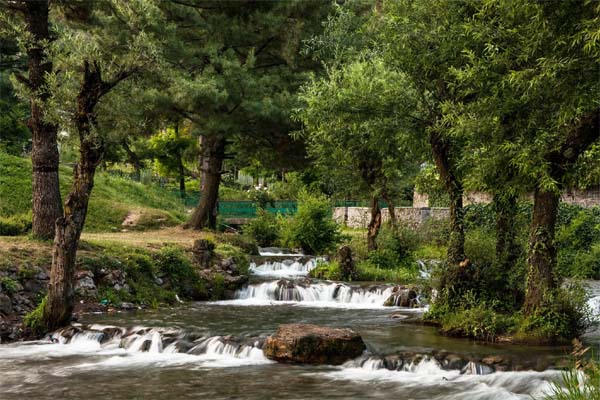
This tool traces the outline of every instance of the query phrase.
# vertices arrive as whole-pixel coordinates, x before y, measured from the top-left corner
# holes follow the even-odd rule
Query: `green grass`
[[[90,201],[85,231],[94,232],[116,231],[123,229],[121,225],[126,216],[131,212],[137,212],[140,216],[136,229],[151,229],[163,226],[171,226],[176,225],[184,221],[186,216],[184,208],[176,193],[156,185],[146,185],[124,178],[112,176],[100,171],[96,175],[95,184]],[[0,152],[0,217],[28,216],[30,220],[31,196],[31,164],[30,159],[12,156]],[[64,198],[69,191],[72,180],[72,169],[66,166],[61,166],[60,170],[61,192]]]

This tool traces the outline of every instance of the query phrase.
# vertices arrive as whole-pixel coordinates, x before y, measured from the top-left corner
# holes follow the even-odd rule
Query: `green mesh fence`
[[[256,202],[248,200],[243,200],[239,201],[218,201],[219,214],[224,218],[255,218],[258,207]],[[297,202],[291,200],[287,201],[276,201],[272,203],[267,203],[265,209],[267,212],[276,214],[278,213],[288,215],[296,213],[297,209]],[[344,200],[333,201],[333,207],[370,207],[370,201]],[[200,192],[186,192],[186,196],[181,199],[186,208],[193,208],[198,205],[200,197]],[[380,200],[379,205],[382,209],[387,207],[387,203]]]

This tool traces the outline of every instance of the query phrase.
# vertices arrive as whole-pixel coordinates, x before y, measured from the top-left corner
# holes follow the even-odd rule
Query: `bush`
[[[565,288],[560,288],[546,294],[543,300],[543,304],[536,310],[533,315],[525,317],[519,322],[517,333],[517,338],[528,339],[536,339],[560,342],[572,339],[577,337],[584,333],[586,329],[595,323],[586,300],[586,293],[584,289],[575,285]]]
[[[480,304],[474,307],[452,313],[444,314],[441,319],[441,332],[450,336],[469,337],[475,339],[494,342],[498,336],[511,331],[514,328],[516,317],[498,313],[486,304]]]
[[[259,246],[264,247],[272,246],[276,244],[280,238],[281,234],[281,230],[277,216],[268,212],[263,209],[258,209],[256,218],[252,219],[249,223],[244,226],[243,231],[244,235],[255,241]]]
[[[182,249],[174,246],[165,246],[156,255],[156,264],[160,273],[164,275],[169,281],[171,285],[171,289],[189,298],[193,298],[195,293],[195,286],[199,278],[189,259],[186,256]]]
[[[495,250],[496,242],[494,233],[483,229],[475,229],[466,233],[465,238],[465,255],[470,261],[479,265],[491,265],[495,262],[496,248]]]
[[[430,243],[439,246],[447,246],[448,240],[450,233],[450,229],[448,220],[444,219],[445,220],[429,218],[417,228],[417,233],[420,243]]]
[[[313,278],[327,280],[334,280],[338,281],[342,279],[342,275],[339,264],[336,262],[325,262],[319,261],[316,267],[310,271],[309,276]]]
[[[26,233],[30,230],[32,225],[31,218],[31,214],[23,214],[7,217],[0,217],[0,236],[15,236],[20,235]]]
[[[43,315],[44,309],[46,305],[47,299],[46,295],[37,306],[37,307],[26,315],[25,316],[23,322],[24,326],[30,328],[34,333],[38,334],[42,334],[46,332],[47,328],[43,321]]]
[[[306,191],[300,194],[298,205],[298,212],[292,217],[288,218],[282,228],[282,240],[284,245],[288,247],[300,247],[306,252],[310,254],[321,254],[325,252],[333,250],[343,237],[340,231],[340,226],[333,220],[332,215],[331,206],[328,200],[324,196],[308,194]]]
[[[18,282],[13,279],[9,277],[3,276],[5,277],[0,277],[0,288],[1,288],[7,292],[7,293],[12,294],[17,292]]]
[[[386,224],[381,229],[377,238],[377,249],[369,253],[367,258],[369,262],[378,267],[384,269],[394,269],[402,266],[406,268],[416,268],[412,253],[418,247],[418,239],[414,233],[406,229],[400,229],[396,230]]]
[[[563,276],[581,278],[600,278],[600,217],[597,211],[599,209],[579,210],[576,214],[574,209],[568,208],[569,213],[562,217],[567,223],[559,227],[557,231],[556,239],[559,250],[558,257],[558,271]]]

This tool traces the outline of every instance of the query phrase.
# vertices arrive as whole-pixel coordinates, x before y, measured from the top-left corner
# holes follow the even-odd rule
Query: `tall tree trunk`
[[[193,229],[200,230],[206,227],[212,229],[216,229],[216,223],[218,192],[221,179],[221,173],[223,162],[225,158],[225,152],[226,142],[224,138],[217,136],[203,136],[201,142],[201,192],[199,204],[192,216],[189,224]]]
[[[27,51],[29,79],[17,76],[19,80],[24,81],[29,88],[31,95],[30,100],[31,114],[28,122],[28,126],[32,134],[32,165],[33,169],[32,190],[32,232],[35,237],[46,239],[54,238],[55,222],[62,214],[62,210],[58,168],[59,164],[59,155],[57,143],[57,126],[45,121],[46,110],[45,105],[50,96],[46,80],[47,75],[52,72],[52,64],[47,58],[43,42],[50,42],[48,16],[50,3],[46,0],[23,2],[27,29],[33,40]]]
[[[528,267],[525,300],[523,310],[526,315],[531,315],[542,302],[544,295],[557,286],[553,276],[554,268],[556,264],[556,248],[554,240],[560,195],[555,192],[550,192],[537,187],[534,194],[534,205],[529,243]]]
[[[117,83],[103,83],[99,66],[95,64],[91,67],[88,62],[84,62],[84,76],[77,99],[77,114],[75,120],[80,142],[80,160],[75,166],[72,186],[64,206],[64,215],[57,220],[54,242],[51,274],[47,300],[44,310],[43,321],[47,330],[53,330],[69,323],[74,305],[74,279],[76,256],[77,249],[86,218],[89,201],[93,186],[95,172],[104,155],[104,142],[101,136],[92,133],[92,126],[96,124],[95,107],[103,94],[110,90]]]
[[[456,174],[451,158],[449,145],[447,141],[442,138],[440,134],[433,132],[430,138],[430,142],[435,163],[450,200],[450,234],[447,255],[447,259],[450,264],[458,264],[465,259],[464,248],[464,220],[463,197],[463,188],[462,183]]]
[[[381,211],[378,200],[378,196],[373,196],[371,203],[371,218],[368,227],[367,238],[367,242],[368,250],[372,251],[377,249],[377,245],[376,241],[382,222]]]
[[[58,219],[56,223],[56,230],[53,249],[53,259],[51,273],[51,277],[46,305],[44,312],[44,320],[46,328],[51,331],[66,325],[70,322],[74,304],[74,279],[77,249],[87,213],[88,205],[93,186],[95,170],[97,165],[95,160],[99,160],[101,151],[98,147],[91,151],[82,149],[79,163],[75,166],[72,188],[65,202],[64,216]]]
[[[179,187],[181,199],[186,197],[185,174],[185,169],[180,155],[179,162]]]
[[[553,276],[554,269],[556,264],[555,228],[560,197],[559,193],[548,191],[538,187],[534,194],[534,207],[530,232],[528,255],[528,267],[526,293],[523,311],[525,315],[532,315],[538,307],[542,305],[544,294],[556,286]],[[549,174],[559,184],[559,188],[563,187],[565,177],[581,155],[595,142],[600,138],[600,108],[588,112],[567,133],[561,146],[555,148],[544,157],[550,166]]]
[[[395,207],[393,201],[393,199],[384,192],[382,195],[383,198],[386,202],[388,206],[388,210],[390,218],[390,224],[392,228],[392,229],[396,230],[397,228],[397,219],[395,211]]]
[[[141,174],[142,164],[140,159],[138,155],[133,151],[129,145],[128,139],[124,138],[122,141],[122,146],[126,153],[128,158],[128,162],[134,169],[134,174],[133,179],[139,182],[141,179]]]
[[[495,193],[493,201],[495,212],[496,238],[496,257],[498,265],[503,273],[508,273],[519,257],[521,252],[520,247],[516,239],[517,195],[512,194]]]

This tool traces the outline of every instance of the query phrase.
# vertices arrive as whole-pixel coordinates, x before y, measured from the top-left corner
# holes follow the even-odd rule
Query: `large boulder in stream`
[[[321,364],[339,365],[362,354],[366,347],[361,337],[351,329],[344,329],[325,327],[308,324],[286,324],[280,326],[275,334],[266,339],[263,350],[266,357],[279,362],[290,363]]]

